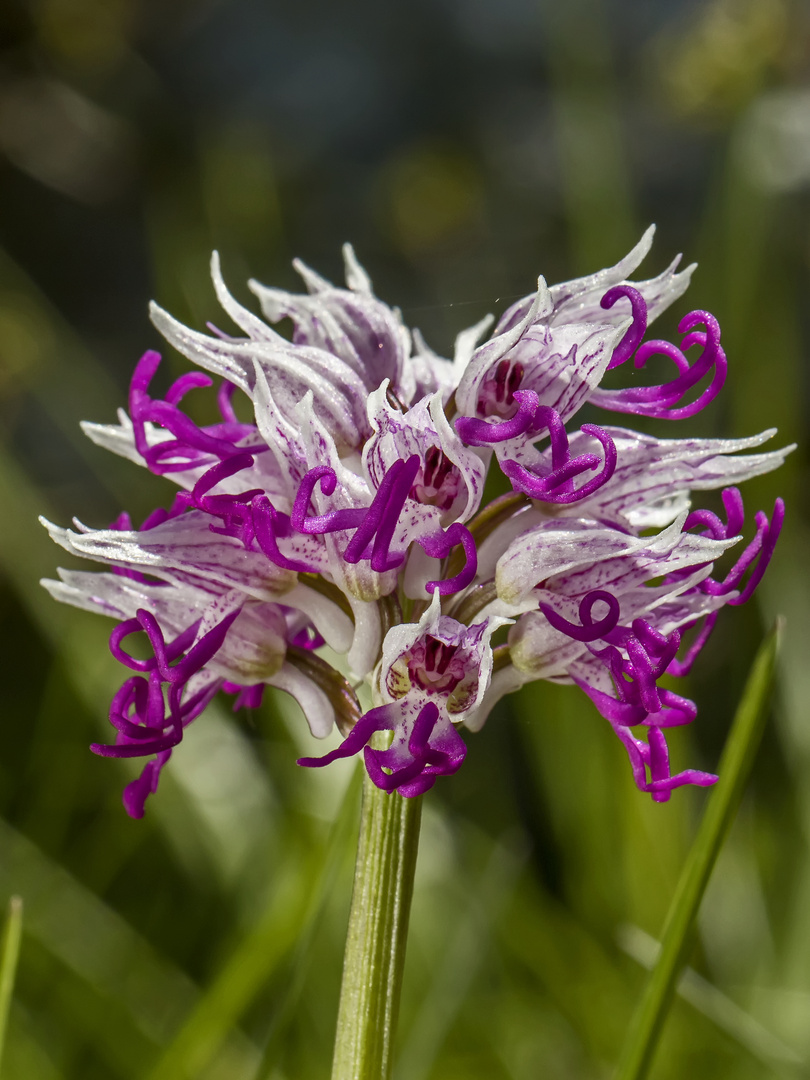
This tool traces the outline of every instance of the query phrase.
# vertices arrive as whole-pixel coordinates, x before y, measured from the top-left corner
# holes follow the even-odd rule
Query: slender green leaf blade
[[[0,950],[0,1064],[2,1060],[2,1056],[18,961],[22,932],[23,902],[20,896],[12,896],[9,901]]]
[[[773,684],[782,624],[778,622],[759,650],[736,712],[719,767],[720,778],[710,797],[695,840],[686,862],[664,926],[660,956],[646,987],[631,1026],[615,1080],[643,1080],[648,1070],[681,973],[693,943],[693,927],[710,875],[738,808],[765,725],[768,703]]]

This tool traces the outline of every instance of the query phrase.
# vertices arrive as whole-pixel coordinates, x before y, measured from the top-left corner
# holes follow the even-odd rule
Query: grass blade
[[[774,677],[781,627],[779,621],[759,650],[739,704],[720,763],[720,779],[710,797],[695,840],[686,862],[664,926],[660,955],[635,1014],[616,1075],[616,1080],[643,1080],[647,1073],[680,975],[692,946],[694,922],[712,870],[739,805],[762,734],[767,714],[767,706]]]
[[[13,991],[20,948],[22,930],[23,902],[19,896],[12,896],[9,901],[0,950],[0,1064],[1,1064],[7,1026]]]
[[[686,966],[678,982],[677,994],[700,1012],[763,1064],[774,1071],[784,1071],[784,1066],[797,1067],[804,1065],[804,1058],[730,998],[691,968]],[[637,926],[625,925],[618,930],[617,942],[626,953],[649,970],[653,969],[660,954],[660,944]]]

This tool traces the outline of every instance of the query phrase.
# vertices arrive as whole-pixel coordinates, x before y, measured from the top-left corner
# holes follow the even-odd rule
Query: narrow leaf
[[[635,1014],[616,1075],[616,1080],[642,1080],[647,1074],[680,975],[692,947],[694,924],[710,875],[738,808],[764,728],[775,671],[781,628],[779,620],[758,651],[732,725],[719,766],[720,778],[710,797],[695,840],[681,875],[663,930],[660,955]]]
[[[12,896],[9,901],[0,948],[0,1062],[1,1062],[18,961],[22,930],[23,902],[19,896]]]
[[[778,1071],[784,1066],[803,1066],[804,1060],[800,1055],[733,1000],[691,968],[686,966],[678,982],[677,994],[706,1017],[770,1069]],[[645,967],[652,970],[660,954],[660,944],[637,926],[627,925],[620,928],[616,939],[623,950]]]

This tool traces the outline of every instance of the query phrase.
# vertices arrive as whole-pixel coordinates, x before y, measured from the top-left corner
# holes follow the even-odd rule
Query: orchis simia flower
[[[484,342],[489,320],[459,334],[452,362],[433,353],[375,293],[349,246],[345,249],[347,288],[338,288],[298,263],[308,294],[292,294],[250,282],[266,319],[250,312],[227,292],[215,254],[211,273],[218,299],[239,333],[192,331],[154,305],[152,321],[169,343],[202,370],[180,376],[161,396],[153,387],[161,357],[148,351],[135,367],[128,404],[116,425],[85,424],[91,440],[176,482],[174,502],[135,528],[125,513],[107,529],[47,527],[66,550],[109,565],[107,573],[60,571],[61,580],[44,582],[55,598],[115,617],[110,650],[131,672],[109,710],[116,740],[91,748],[103,756],[147,758],[142,774],[124,792],[125,809],[137,818],[186,728],[219,690],[235,695],[234,708],[259,705],[266,684],[299,700],[314,736],[327,736],[335,723],[345,738],[335,751],[300,763],[316,767],[363,750],[369,775],[380,788],[413,797],[460,768],[467,750],[458,728],[479,729],[497,698],[536,678],[576,684],[588,695],[626,747],[637,786],[663,802],[675,786],[713,783],[709,772],[670,770],[666,729],[693,721],[696,706],[661,682],[688,673],[723,608],[749,599],[774,552],[784,507],[754,516],[753,537],[723,573],[714,565],[748,531],[737,483],[780,465],[787,451],[759,451],[773,430],[745,439],[663,439],[620,427],[572,421],[586,403],[606,411],[673,420],[689,419],[718,395],[727,373],[719,326],[711,314],[697,309],[680,320],[680,343],[646,338],[648,323],[685,293],[693,268],[678,272],[678,259],[652,280],[627,281],[652,246],[652,228],[621,262],[596,274],[548,288],[541,277],[536,291],[508,309]],[[639,369],[658,356],[675,366],[668,382],[618,389],[602,385],[607,373],[631,361]],[[181,409],[185,394],[211,385],[215,376],[220,422],[200,427]],[[501,469],[514,492],[482,505],[488,469]],[[721,488],[724,516],[691,507],[691,492]],[[151,656],[137,660],[125,646],[131,634],[145,633]],[[253,420],[239,420],[232,399],[237,389],[251,401]],[[356,690],[365,681],[374,706],[363,713]],[[323,659],[323,645],[343,659],[340,671]],[[269,324],[292,319],[292,341]]]

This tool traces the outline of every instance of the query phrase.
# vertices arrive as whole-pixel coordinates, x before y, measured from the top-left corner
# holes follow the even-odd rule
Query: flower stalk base
[[[364,783],[359,840],[345,954],[332,1075],[332,1080],[386,1080],[390,1077],[421,820],[421,797],[405,798],[382,791],[366,775]]]

